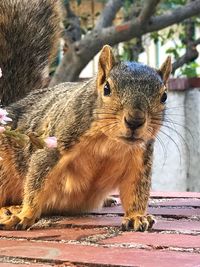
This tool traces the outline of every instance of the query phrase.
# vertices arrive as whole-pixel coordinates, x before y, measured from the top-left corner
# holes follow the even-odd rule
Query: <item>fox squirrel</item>
[[[125,213],[122,223],[123,230],[131,229],[144,231],[152,227],[154,220],[152,216],[146,214],[151,182],[152,157],[154,141],[162,123],[165,109],[165,102],[167,98],[166,84],[171,71],[171,61],[169,56],[158,71],[145,65],[133,62],[117,62],[110,46],[106,45],[101,49],[98,65],[98,74],[93,78],[86,82],[60,84],[52,88],[33,90],[37,87],[42,87],[42,78],[43,72],[47,65],[51,52],[58,42],[59,30],[59,15],[58,0],[37,0],[33,1],[23,0],[1,0],[0,5],[0,65],[5,79],[0,85],[3,103],[9,103],[9,96],[15,93],[15,99],[20,98],[23,94],[32,90],[26,97],[6,107],[12,120],[11,127],[14,129],[18,128],[25,132],[31,131],[57,137],[58,145],[56,149],[36,149],[31,143],[22,148],[12,141],[9,137],[0,136],[0,154],[3,159],[0,163],[0,229],[26,229],[33,225],[40,216],[46,214],[75,214],[88,211],[100,206],[108,194],[114,189],[118,188]],[[14,45],[9,45],[12,39]]]

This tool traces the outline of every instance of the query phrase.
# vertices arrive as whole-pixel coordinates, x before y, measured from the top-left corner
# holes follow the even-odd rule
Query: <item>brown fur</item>
[[[30,143],[22,149],[13,143],[11,139],[6,137],[1,137],[0,154],[3,158],[0,171],[0,190],[1,208],[0,229],[24,229],[30,227],[42,214],[60,214],[67,213],[74,214],[89,211],[102,205],[107,195],[114,189],[119,188],[121,200],[125,211],[125,216],[123,222],[123,230],[131,228],[142,231],[152,227],[153,221],[152,217],[146,214],[151,181],[151,173],[153,146],[154,141],[163,119],[164,105],[160,100],[166,88],[161,76],[167,79],[169,75],[170,63],[168,59],[161,70],[157,71],[137,63],[116,63],[110,46],[105,46],[100,53],[98,76],[85,83],[68,83],[59,85],[54,88],[39,90],[31,93],[25,98],[7,108],[9,113],[13,120],[12,129],[17,128],[26,133],[35,132],[44,134],[48,136],[56,136],[58,140],[58,148],[51,150],[34,148]],[[21,207],[2,207],[7,204],[14,205],[21,204]],[[141,126],[136,126],[142,117],[144,120]],[[13,191],[13,180],[16,187]]]
[[[55,168],[55,172],[53,170],[51,175],[56,178],[56,181],[52,179],[53,183],[59,184],[57,195],[60,194],[60,199],[57,198],[57,204],[54,203],[54,207],[55,211],[67,211],[71,213],[76,213],[91,210],[98,207],[109,193],[111,191],[117,187],[121,180],[123,180],[127,172],[127,165],[130,160],[132,153],[131,149],[127,146],[124,147],[117,143],[108,139],[104,136],[95,136],[88,139],[86,136],[74,149],[71,155],[63,156],[58,164]],[[64,170],[63,165],[68,166]],[[51,185],[47,184],[48,188],[51,188]],[[122,148],[123,152],[119,154],[119,153]],[[58,176],[61,179],[57,179]],[[55,190],[53,194],[56,194]],[[62,200],[66,198],[66,200]]]
[[[15,164],[13,164],[12,153],[11,149],[8,148],[5,152],[1,152],[1,156],[3,159],[4,163],[2,164],[0,163],[1,174],[0,197],[0,207],[1,207],[13,204],[11,203],[19,204],[21,203],[23,190],[23,179],[22,177],[17,170],[15,166]],[[8,179],[9,176],[12,179]]]
[[[25,0],[0,0],[0,67],[2,70],[3,75],[0,81],[0,94],[1,104],[7,105],[20,99],[34,89],[42,88],[45,83],[49,75],[48,71],[48,67],[54,59],[57,52],[60,38],[61,26],[61,21],[62,15],[60,1],[58,0],[37,0],[33,1]],[[28,50],[29,55],[26,55]]]

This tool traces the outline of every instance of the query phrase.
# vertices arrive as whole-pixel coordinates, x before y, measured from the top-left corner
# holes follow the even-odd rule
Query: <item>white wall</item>
[[[194,89],[196,90],[187,91],[186,94],[186,102],[185,100],[186,111],[185,115],[187,124],[186,124],[189,129],[191,129],[191,132],[187,131],[186,130],[186,135],[187,143],[190,149],[190,160],[188,160],[189,165],[188,168],[188,174],[187,187],[189,191],[200,191],[200,89]]]
[[[168,108],[167,113],[167,120],[173,121],[170,123],[164,123],[175,130],[170,130],[162,126],[161,130],[171,137],[168,137],[161,133],[159,134],[159,138],[162,142],[164,147],[157,141],[155,146],[153,174],[152,189],[156,191],[200,191],[200,104],[200,89],[194,89],[187,91],[182,91],[178,92],[173,91],[169,92]]]

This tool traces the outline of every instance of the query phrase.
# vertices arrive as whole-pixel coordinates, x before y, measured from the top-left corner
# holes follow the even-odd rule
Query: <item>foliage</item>
[[[189,78],[196,77],[198,77],[199,73],[197,73],[197,69],[198,67],[199,69],[200,65],[195,62],[191,62],[181,68],[180,69],[181,75],[183,75]]]
[[[178,68],[189,62],[194,62],[198,56],[198,52],[196,48],[200,43],[200,39],[195,36],[195,28],[199,27],[200,23],[200,18],[196,17],[200,11],[200,0],[147,0],[87,0],[62,0],[68,3],[68,7],[72,12],[67,12],[68,26],[66,26],[64,56],[59,66],[56,70],[56,73],[51,80],[50,85],[52,86],[61,82],[70,81],[76,81],[83,69],[101,49],[103,45],[109,44],[118,48],[116,50],[120,53],[119,57],[126,60],[138,60],[141,53],[153,42],[157,45],[155,47],[156,57],[156,65],[159,61],[158,54],[158,48],[162,46],[162,51],[172,55],[174,63],[173,66],[173,73]],[[188,76],[195,75],[196,71],[191,69],[196,68],[197,64],[189,64],[188,67],[183,66],[180,70],[182,74]],[[75,2],[80,6],[76,8],[79,14],[73,9]],[[103,9],[99,3],[99,2],[106,4]],[[87,1],[88,7],[83,8]],[[76,38],[78,32],[80,38]]]
[[[169,28],[156,32],[151,33],[150,36],[151,39],[155,44],[158,43],[162,46],[170,41],[171,47],[166,49],[166,53],[170,55],[176,60],[185,53],[187,45],[186,41],[187,37],[187,32],[185,29],[185,24],[188,22],[184,22]],[[167,11],[168,12],[178,7],[186,4],[187,0],[165,0],[160,3],[159,8],[157,14],[163,14]],[[196,62],[192,62],[179,69],[179,73],[187,77],[191,77],[198,76],[197,69],[200,66]],[[131,52],[134,48],[130,45],[135,42],[131,41],[125,43],[124,44],[124,48],[123,55],[120,57],[127,60],[132,60]],[[200,17],[196,17],[191,20],[195,28],[200,26]],[[125,6],[129,7],[133,2],[132,0],[127,0]],[[193,41],[195,36],[192,36]]]
[[[150,36],[151,39],[155,44],[159,42],[162,47],[164,45],[171,40],[171,47],[166,49],[166,53],[170,55],[176,60],[183,54],[186,48],[185,40],[187,32],[185,32],[184,23],[180,24],[169,28],[169,29],[151,33]],[[144,51],[143,44],[138,45],[137,38],[135,38],[129,41],[123,43],[123,50],[119,56],[123,60],[137,60],[140,53]],[[185,0],[165,0],[160,3],[157,9],[156,14],[164,14],[169,11],[184,5],[188,2]],[[136,12],[141,9],[141,5],[144,1],[132,0],[123,0],[123,8],[124,20],[129,19],[131,7],[135,6],[134,7]],[[193,76],[197,76],[197,70],[198,64],[194,62],[190,62],[187,66],[180,68],[179,72],[183,75],[189,77]],[[192,20],[196,28],[200,25],[200,19],[197,17]],[[82,25],[82,33],[86,35],[87,31],[92,29],[91,26],[85,27]],[[87,25],[88,16],[81,16],[82,21],[84,21],[84,25]],[[82,1],[80,0],[76,0],[78,5],[80,5]],[[105,0],[99,0],[99,2],[108,2]],[[64,0],[65,2],[69,2],[71,0]]]

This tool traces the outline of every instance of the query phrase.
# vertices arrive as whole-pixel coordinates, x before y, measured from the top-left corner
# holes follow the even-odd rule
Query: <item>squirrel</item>
[[[61,29],[60,23],[62,19],[61,5],[58,0],[38,0],[34,1],[22,0],[0,0],[0,66],[3,71],[3,76],[0,80],[0,97],[2,105],[8,105],[22,98],[26,94],[35,89],[41,88],[46,85],[48,78],[48,67],[54,58],[57,52]]]
[[[97,74],[87,82],[63,83],[51,88],[35,88],[42,87],[42,76],[48,64],[51,51],[55,49],[58,42],[59,30],[59,15],[58,0],[35,0],[34,2],[26,0],[1,0],[0,5],[0,67],[3,63],[4,82],[1,86],[1,94],[5,89],[2,99],[7,105],[11,94],[16,94],[16,99],[25,93],[29,93],[25,97],[8,105],[6,109],[12,119],[11,129],[19,129],[26,133],[31,131],[57,137],[58,145],[55,149],[37,149],[30,143],[22,148],[7,136],[0,136],[0,154],[3,159],[0,163],[0,229],[28,229],[43,215],[64,214],[77,214],[90,211],[102,205],[106,197],[115,189],[119,190],[121,202],[125,213],[122,222],[122,230],[144,231],[150,229],[155,221],[153,216],[147,214],[147,208],[151,183],[151,174],[154,142],[164,119],[165,107],[167,96],[167,83],[171,70],[171,60],[169,56],[159,69],[155,69],[140,63],[132,62],[118,62],[115,58],[112,49],[109,45],[105,45],[100,52]],[[12,38],[16,47],[8,46]],[[2,63],[6,53],[8,60]]]

